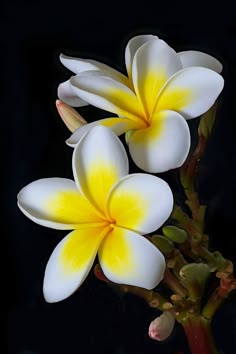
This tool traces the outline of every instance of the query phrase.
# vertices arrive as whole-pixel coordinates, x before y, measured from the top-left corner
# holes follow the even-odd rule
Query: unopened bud
[[[154,235],[151,239],[153,244],[165,255],[167,255],[171,253],[174,249],[174,245],[173,242],[172,242],[163,236],[159,235]]]
[[[174,314],[170,311],[164,311],[161,315],[151,322],[150,326],[149,327],[149,334],[150,338],[151,338],[158,341],[163,341],[167,339],[171,334],[173,330],[175,322],[175,318]]]
[[[179,274],[185,286],[188,290],[189,294],[189,298],[194,301],[200,299],[203,293],[205,286],[206,283],[210,275],[210,269],[208,265],[207,264],[199,263],[192,263],[185,265],[180,269]]]
[[[76,129],[85,124],[87,124],[87,121],[73,108],[62,101],[60,100],[56,100],[56,106],[59,114],[61,118],[67,127],[71,132],[74,132]]]
[[[166,226],[162,228],[162,233],[163,231],[164,236],[173,242],[178,243],[183,243],[185,242],[187,238],[187,234],[186,231],[175,226]]]
[[[224,271],[229,267],[231,266],[231,262],[224,258],[220,252],[216,251],[214,252],[213,253],[213,257],[214,255],[217,266],[217,270],[220,271]]]
[[[211,133],[215,120],[217,105],[218,104],[214,104],[205,114],[203,114],[200,120],[200,121],[198,129],[198,135],[203,137],[206,139],[208,139]]]

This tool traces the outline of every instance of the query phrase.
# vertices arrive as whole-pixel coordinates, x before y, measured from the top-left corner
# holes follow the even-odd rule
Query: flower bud
[[[173,330],[175,322],[175,318],[174,314],[170,311],[164,311],[161,315],[151,322],[150,326],[149,327],[149,334],[150,338],[151,338],[158,341],[163,341],[167,339],[171,334]]]
[[[185,265],[180,269],[179,274],[183,282],[189,293],[189,298],[193,301],[200,299],[204,291],[205,285],[210,275],[210,269],[208,265],[207,264],[199,263],[190,263],[186,265]]]
[[[187,238],[187,234],[186,231],[175,226],[166,226],[162,228],[162,231],[164,235],[165,236],[170,240],[173,242],[178,243],[183,243],[185,242]]]
[[[67,127],[71,132],[74,132],[76,129],[85,124],[87,124],[87,121],[73,108],[62,101],[58,100],[56,100],[56,106],[59,114],[61,118]]]
[[[218,104],[214,104],[205,114],[203,114],[200,120],[200,121],[198,129],[198,135],[203,137],[206,139],[208,139],[211,133],[215,120],[217,105]]]
[[[152,243],[165,255],[169,255],[174,250],[174,246],[173,242],[169,240],[163,236],[159,235],[153,235],[151,239]]]
[[[213,252],[213,254],[215,258],[216,263],[217,267],[217,270],[220,271],[224,271],[230,263],[227,259],[225,259],[221,253],[217,251]]]

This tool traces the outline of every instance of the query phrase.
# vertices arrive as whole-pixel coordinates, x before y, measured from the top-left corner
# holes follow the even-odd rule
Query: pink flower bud
[[[171,334],[173,330],[175,322],[175,317],[172,311],[164,311],[161,315],[151,322],[150,326],[149,327],[149,334],[150,338],[151,338],[158,341],[162,341],[168,338]]]
[[[56,100],[56,106],[59,114],[61,118],[67,127],[71,132],[74,132],[76,129],[85,124],[87,124],[87,121],[73,108],[68,105],[62,101],[58,100]]]

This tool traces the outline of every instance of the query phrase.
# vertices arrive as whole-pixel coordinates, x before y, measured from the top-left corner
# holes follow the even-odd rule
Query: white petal
[[[128,174],[128,159],[124,147],[118,137],[108,128],[101,126],[96,126],[91,129],[80,141],[74,150],[73,157],[73,171],[76,182],[83,192],[86,197],[104,214],[106,200],[111,187],[122,177]]]
[[[59,99],[71,106],[74,107],[80,107],[88,105],[89,104],[77,96],[74,92],[71,87],[70,80],[67,80],[59,85],[58,88],[58,95]]]
[[[165,269],[165,261],[164,257],[156,247],[144,237],[131,231],[117,227],[115,227],[104,239],[98,251],[99,259],[102,269],[106,277],[114,283],[131,285],[149,289],[153,288],[162,280]]]
[[[163,110],[170,110],[177,111],[187,119],[189,119],[197,117],[204,113],[213,105],[223,88],[224,82],[223,78],[215,72],[209,69],[201,67],[190,67],[180,71],[171,78],[163,88],[158,99],[155,111],[157,112]]]
[[[118,136],[132,129],[135,129],[137,124],[129,119],[127,118],[121,118],[115,117],[113,118],[108,118],[96,121],[82,126],[74,132],[66,142],[69,146],[74,147],[75,147],[82,137],[92,128],[98,125],[104,126],[109,128]]]
[[[184,52],[179,52],[178,54],[182,63],[184,69],[185,68],[194,66],[198,66],[208,68],[218,73],[221,73],[223,67],[221,63],[215,58],[203,52],[195,51],[182,51]]]
[[[159,178],[151,175],[138,173],[140,174],[135,174],[129,175],[120,180],[112,190],[109,196],[107,204],[108,212],[111,219],[115,221],[116,225],[132,230],[141,234],[146,234],[157,230],[168,218],[172,212],[173,204],[173,196],[170,188],[166,182]]]
[[[97,61],[89,59],[85,59],[77,58],[72,57],[61,54],[60,59],[63,65],[73,72],[73,73],[78,74],[85,71],[91,70],[106,71],[108,76],[109,76],[114,79],[120,81],[124,83],[128,83],[128,78],[124,75],[118,71],[107,65]]]
[[[144,107],[147,117],[151,117],[159,93],[162,87],[173,74],[182,69],[182,64],[176,52],[163,41],[158,39],[148,42],[140,47],[137,51],[133,59],[132,76],[134,87],[137,95]]]
[[[100,71],[86,71],[75,76],[70,79],[71,85],[73,89],[75,94],[96,107],[100,108],[104,110],[109,111],[116,114],[120,116],[127,117],[136,121],[140,121],[139,116],[143,116],[143,110],[141,105],[133,91],[127,86],[118,81],[117,81],[112,78],[108,77],[106,72]]]
[[[79,223],[101,222],[101,218],[97,214],[88,201],[80,194],[74,181],[68,179],[58,178],[48,178],[46,179],[42,179],[32,182],[21,190],[18,195],[18,205],[22,212],[29,218],[36,223],[51,228],[64,230],[67,229],[75,229]]]
[[[97,251],[103,238],[107,232],[106,228],[93,228],[89,229],[84,229],[74,230],[63,239],[55,248],[46,266],[43,289],[45,300],[51,303],[60,301],[65,299],[75,292],[83,282],[87,276],[92,266],[97,253]]]
[[[134,56],[136,52],[141,46],[149,41],[156,39],[158,39],[158,37],[153,35],[139,35],[130,39],[127,44],[125,51],[125,59],[126,67],[128,74],[131,79],[132,75],[132,65]]]
[[[185,160],[188,154],[190,146],[190,134],[188,126],[184,118],[176,112],[172,111],[162,111],[155,115],[149,128],[133,131],[133,134],[129,134],[129,148],[131,156],[136,165],[147,172],[158,173],[170,170],[181,166]]]

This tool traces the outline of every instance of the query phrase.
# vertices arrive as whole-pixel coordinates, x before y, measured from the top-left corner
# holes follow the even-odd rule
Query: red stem
[[[182,323],[185,333],[187,337],[190,349],[192,354],[218,354],[218,352],[214,344],[210,326],[210,321],[208,321],[203,318],[194,316],[193,318],[189,318],[183,323]]]

